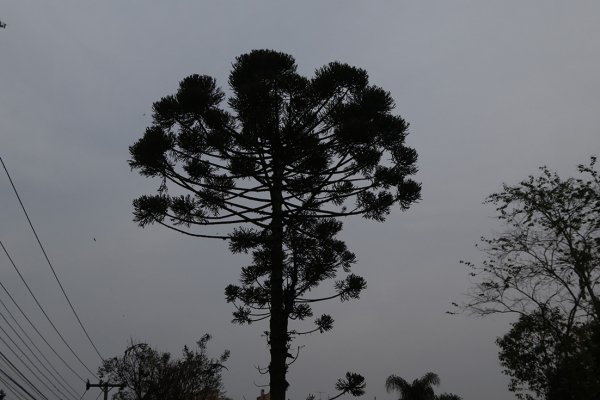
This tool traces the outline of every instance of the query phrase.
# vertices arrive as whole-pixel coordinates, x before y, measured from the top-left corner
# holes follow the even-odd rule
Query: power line
[[[36,377],[38,381],[48,389],[55,397],[59,397],[50,387],[38,377],[35,374],[31,369],[15,352],[11,347],[9,347],[5,340],[0,337],[0,341],[2,341],[13,354],[27,369],[31,374]],[[11,364],[24,379],[26,377],[15,367],[11,362]],[[5,362],[9,360],[3,355],[1,356],[5,358]],[[36,390],[37,391],[42,395],[41,391],[37,390],[37,387]],[[13,340],[13,344],[15,344],[14,342]]]
[[[23,351],[8,334],[1,326],[0,329],[7,337],[12,343],[38,372],[41,376],[45,378],[60,394],[64,395],[50,380],[46,375],[42,373],[39,369]],[[60,397],[43,381],[35,373],[16,353],[13,348],[10,347],[2,337],[0,337],[0,341],[2,341],[15,356],[37,379],[40,383],[48,389],[51,393],[57,397]]]
[[[4,375],[13,385],[17,386],[20,390],[28,395],[31,399],[36,400],[38,400],[32,395],[22,386],[15,380],[10,376],[3,370],[0,367],[0,374]]]
[[[14,371],[35,391],[42,397],[47,400],[50,400],[46,396],[29,381],[29,379],[22,374],[2,352],[0,352],[0,356],[9,367]],[[16,384],[31,397],[33,398],[33,396],[27,392],[27,391],[5,372],[0,368],[0,373],[2,373],[9,379]]]
[[[103,394],[102,390],[98,395],[95,400],[99,400],[97,399]]]
[[[21,377],[21,378],[33,391],[37,391],[41,396],[44,396],[15,366],[0,352],[0,361],[1,361],[17,375],[17,378]],[[11,377],[7,375],[8,378],[12,378]],[[16,382],[14,379],[11,381]]]
[[[36,332],[60,360],[82,381],[87,382],[78,374],[69,365],[56,351],[48,342],[44,337],[34,325],[22,310],[1,282],[0,281],[0,286],[5,292],[9,297],[24,317],[29,323]]]
[[[78,397],[67,390],[68,389],[54,376],[35,354],[27,344],[6,319],[0,312],[0,315],[10,327],[14,333],[21,341],[35,358],[38,362],[48,373],[67,393],[67,394],[76,399]],[[42,376],[64,397],[65,395],[48,377],[48,376],[41,371],[37,366],[21,348],[0,325],[0,329],[6,336],[39,373]],[[24,363],[22,359],[18,358]],[[42,381],[37,377],[40,382]],[[30,370],[32,373],[34,372]]]
[[[80,400],[82,400],[84,396],[87,392],[87,387],[86,389],[83,393],[79,399]]]
[[[45,356],[33,341],[27,333],[15,318],[10,311],[2,301],[0,298],[0,303],[8,313],[12,319],[14,323],[18,326],[21,331],[27,338],[31,344],[37,351],[52,369],[62,380],[71,390],[71,393],[76,393],[76,391],[56,369],[52,364]],[[7,323],[15,333],[27,347],[45,369],[52,375],[52,374],[30,349],[13,327],[6,319],[1,312],[0,315]],[[68,391],[68,389],[61,384],[63,388]]]
[[[5,388],[11,392],[16,397],[20,400],[25,400],[25,398],[19,393],[17,389],[15,389],[16,384],[15,386],[11,381],[5,380],[0,374],[0,382],[2,382],[3,383]]]
[[[43,308],[31,290],[10,256],[7,251],[2,242],[0,240],[0,245],[3,249],[8,258],[20,277],[22,281],[34,299],[36,303],[48,321],[62,340],[67,347],[76,358],[93,376],[97,378],[95,374],[89,369],[77,355],[64,338],[60,333]]]
[[[103,362],[104,360],[91,339],[87,331],[84,327],[65,291],[47,255],[35,230],[29,217],[12,180],[4,162],[0,156],[0,160],[17,198],[26,217],[32,230],[41,249],[55,277],[58,284],[76,318],[79,324],[83,330],[89,341],[98,355]]]

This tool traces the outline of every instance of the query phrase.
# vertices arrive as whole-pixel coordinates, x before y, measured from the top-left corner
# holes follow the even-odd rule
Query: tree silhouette
[[[272,400],[285,400],[286,376],[292,338],[301,332],[289,329],[288,322],[313,317],[310,303],[335,298],[346,300],[357,297],[366,286],[364,279],[349,272],[356,258],[336,236],[343,229],[339,217],[358,215],[381,222],[396,203],[403,211],[420,198],[420,185],[407,177],[416,172],[416,151],[404,145],[408,125],[401,117],[390,114],[394,104],[391,94],[378,87],[369,85],[366,71],[336,61],[317,70],[312,80],[299,75],[293,56],[269,50],[256,50],[236,58],[228,81],[232,94],[228,101],[231,112],[219,107],[225,96],[212,77],[193,75],[182,80],[177,93],[153,104],[153,124],[130,149],[130,166],[144,176],[160,178],[161,183],[157,195],[143,196],[134,201],[134,219],[141,227],[156,223],[190,236],[228,240],[231,252],[252,253],[253,263],[242,270],[240,285],[229,285],[226,290],[227,301],[235,304],[234,321],[242,324],[264,319],[271,320],[267,336],[271,359],[268,369]],[[340,270],[349,275],[334,284],[335,294],[321,298],[305,297],[323,281],[336,278]],[[332,328],[333,318],[323,314],[315,320],[316,328],[308,330],[324,332]],[[188,229],[197,226],[219,228],[215,232],[195,231]],[[230,225],[230,233],[222,233]]]
[[[557,310],[550,311],[546,310],[543,316],[541,312],[528,315],[521,315],[518,321],[512,324],[512,329],[496,342],[500,348],[499,357],[501,366],[505,368],[504,373],[510,376],[509,389],[515,393],[517,398],[525,400],[540,398],[551,400],[591,399],[600,397],[600,325],[595,321],[569,327],[564,318]]]
[[[541,168],[542,174],[538,177],[531,176],[516,186],[504,185],[503,191],[489,196],[486,202],[497,206],[498,218],[504,223],[505,229],[490,239],[482,238],[483,250],[488,256],[481,267],[468,263],[475,271],[470,275],[479,278],[468,295],[469,301],[457,307],[472,314],[483,316],[498,313],[513,313],[528,315],[543,309],[551,310],[558,309],[567,319],[569,324],[588,319],[600,320],[600,296],[597,285],[600,280],[600,178],[594,167],[597,158],[593,157],[589,166],[579,165],[578,168],[583,177],[563,179],[545,166]]]
[[[498,217],[504,224],[504,228],[490,239],[482,238],[482,250],[488,256],[481,266],[468,263],[474,270],[470,275],[476,279],[465,304],[453,304],[464,312],[481,316],[499,313],[513,313],[519,315],[519,319],[508,334],[496,342],[503,348],[500,354],[502,365],[506,367],[505,373],[513,378],[509,387],[520,398],[532,398],[524,391],[531,391],[539,394],[561,391],[575,393],[573,388],[597,390],[597,379],[590,379],[582,386],[582,378],[597,376],[596,372],[570,375],[564,365],[577,361],[579,344],[590,342],[579,337],[583,331],[591,338],[591,329],[600,324],[600,178],[595,168],[596,158],[592,157],[589,165],[578,165],[580,177],[564,179],[546,167],[541,167],[541,176],[531,176],[513,187],[505,184],[501,192],[490,195],[486,202],[497,206]]]
[[[366,383],[364,377],[358,374],[350,372],[347,372],[344,380],[339,378],[334,387],[340,392],[333,397],[328,397],[328,400],[334,400],[348,393],[355,397],[363,396],[365,392]],[[313,394],[309,394],[306,400],[315,400],[315,396]]]
[[[444,393],[436,396],[436,400],[461,400],[463,399],[459,396],[454,394]]]
[[[385,388],[388,393],[395,391],[400,395],[399,400],[461,400],[461,398],[454,394],[445,393],[435,396],[433,386],[439,386],[440,382],[439,376],[436,373],[428,372],[423,377],[416,379],[411,383],[396,375],[391,375],[386,379]]]
[[[385,388],[388,393],[395,391],[400,395],[399,400],[435,400],[435,396],[433,386],[439,386],[440,382],[439,376],[436,373],[428,372],[423,377],[416,379],[411,383],[396,375],[391,375],[386,379]]]
[[[207,343],[212,337],[206,333],[197,343],[197,348],[192,350],[185,345],[181,359],[174,359],[169,352],[160,352],[145,343],[140,343],[130,340],[127,348],[123,355],[104,360],[98,371],[99,378],[106,378],[109,383],[125,385],[112,397],[117,400],[147,400],[180,399],[211,400],[224,395],[224,387],[221,373],[225,362],[229,357],[229,351],[225,350],[218,359],[210,357],[207,351]]]

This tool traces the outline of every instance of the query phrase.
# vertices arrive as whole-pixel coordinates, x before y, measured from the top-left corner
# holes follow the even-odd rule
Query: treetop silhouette
[[[156,195],[146,195],[134,200],[134,220],[142,227],[156,223],[191,236],[228,240],[231,252],[252,253],[253,263],[242,270],[240,286],[231,285],[226,288],[226,300],[235,304],[234,322],[247,323],[270,318],[270,328],[266,337],[272,354],[268,369],[273,400],[284,400],[287,384],[285,380],[291,341],[298,332],[288,328],[289,319],[302,320],[313,316],[310,303],[333,298],[357,298],[366,285],[364,279],[349,272],[356,258],[336,236],[343,229],[339,217],[356,215],[382,222],[396,203],[403,211],[420,198],[420,185],[409,177],[416,173],[417,152],[404,144],[409,125],[400,117],[393,115],[394,102],[389,92],[369,84],[367,71],[334,61],[316,71],[310,80],[298,74],[293,56],[269,50],[255,50],[236,58],[229,79],[232,96],[226,101],[229,108],[221,107],[226,95],[210,76],[192,75],[182,80],[176,94],[164,97],[153,105],[153,124],[130,149],[130,166],[144,176],[160,178],[161,184]],[[340,270],[349,275],[334,284],[335,294],[322,298],[308,298],[307,294],[323,280],[336,278]],[[315,320],[317,327],[309,331],[328,331],[334,320],[326,314]],[[228,234],[206,231],[209,225],[224,233],[224,226],[231,226]]]

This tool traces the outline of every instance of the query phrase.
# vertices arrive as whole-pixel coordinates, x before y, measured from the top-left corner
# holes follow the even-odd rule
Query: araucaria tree
[[[497,206],[498,218],[504,222],[504,229],[489,239],[483,239],[483,250],[488,257],[481,266],[470,264],[474,270],[471,274],[476,280],[468,301],[458,307],[470,313],[483,316],[498,313],[515,313],[520,316],[509,333],[496,341],[501,348],[500,360],[511,380],[510,389],[523,399],[539,398],[558,399],[598,398],[600,394],[600,254],[600,179],[595,168],[596,160],[593,156],[589,166],[579,165],[580,178],[563,179],[543,166],[541,176],[528,179],[515,186],[504,185],[503,191],[490,196],[487,201]]]
[[[356,258],[336,236],[342,228],[340,217],[358,215],[381,222],[395,204],[404,210],[420,198],[420,185],[409,178],[416,172],[417,152],[405,145],[408,123],[391,112],[395,105],[390,93],[369,84],[366,71],[336,61],[317,70],[311,80],[299,75],[293,56],[269,50],[256,50],[237,57],[229,78],[231,96],[227,102],[229,109],[220,107],[225,95],[212,77],[193,75],[182,80],[176,94],[165,97],[153,104],[153,124],[130,149],[130,166],[144,176],[161,178],[157,195],[143,196],[134,201],[135,220],[141,227],[156,223],[192,236],[228,240],[232,252],[252,253],[253,263],[242,270],[240,286],[231,285],[226,288],[227,301],[235,304],[234,321],[241,324],[270,318],[268,336],[271,358],[268,368],[272,400],[284,400],[287,383],[285,377],[291,355],[290,342],[299,332],[289,329],[288,322],[312,317],[310,303],[333,298],[357,298],[366,285],[365,280],[349,271]],[[335,295],[320,299],[307,298],[308,293],[323,281],[334,278],[341,271],[349,274],[334,283]],[[316,330],[323,332],[331,329],[333,320],[326,314],[316,319]],[[225,226],[231,226],[229,233],[223,234]],[[196,226],[204,227],[199,232],[191,229]]]

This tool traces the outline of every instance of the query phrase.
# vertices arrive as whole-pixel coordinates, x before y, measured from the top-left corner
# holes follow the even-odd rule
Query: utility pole
[[[108,394],[109,389],[117,387],[122,389],[126,386],[125,385],[124,383],[120,384],[110,384],[107,382],[103,382],[101,379],[98,384],[91,384],[87,379],[86,386],[86,392],[91,387],[99,387],[104,393],[104,400],[108,400],[107,396]]]

